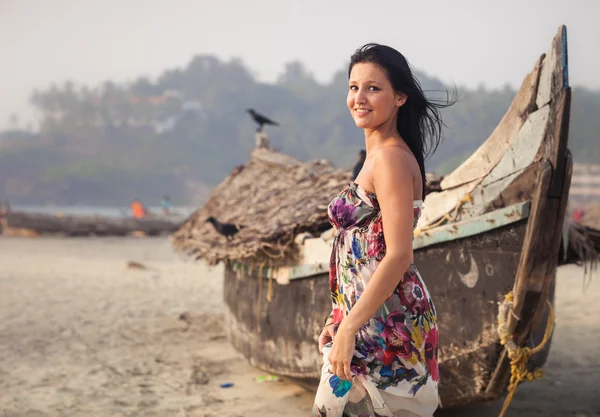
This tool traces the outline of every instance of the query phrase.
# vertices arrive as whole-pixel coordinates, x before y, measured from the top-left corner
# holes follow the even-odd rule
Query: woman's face
[[[397,110],[406,100],[406,95],[395,92],[383,69],[376,64],[368,63],[357,63],[352,68],[350,75],[347,102],[348,107],[357,127],[365,129],[375,129],[393,119],[394,123]]]

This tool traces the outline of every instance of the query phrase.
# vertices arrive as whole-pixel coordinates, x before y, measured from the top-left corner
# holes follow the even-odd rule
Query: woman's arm
[[[397,148],[391,148],[375,155],[373,177],[374,184],[381,211],[386,247],[386,254],[374,273],[364,291],[349,313],[343,320],[338,331],[346,331],[354,335],[375,313],[392,293],[413,261],[412,241],[414,216],[413,209],[413,171],[410,166],[415,163],[407,152]]]

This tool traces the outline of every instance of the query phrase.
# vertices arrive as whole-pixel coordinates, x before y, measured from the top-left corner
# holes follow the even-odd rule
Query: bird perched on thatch
[[[211,216],[204,221],[206,222],[210,222],[218,233],[226,237],[227,240],[231,240],[235,234],[237,234],[241,229],[246,226],[241,225],[237,226],[234,224],[226,223],[222,223],[218,221],[215,217]]]
[[[247,109],[247,111],[258,125],[257,130],[257,132],[261,132],[265,124],[269,124],[271,125],[278,126],[280,125],[276,122],[256,112],[254,109],[250,108],[251,109]]]

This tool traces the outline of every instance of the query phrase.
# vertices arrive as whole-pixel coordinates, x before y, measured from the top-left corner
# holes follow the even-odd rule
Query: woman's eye
[[[372,91],[379,91],[379,89],[377,87],[373,86],[369,87],[369,90]]]
[[[359,90],[358,89],[358,87],[356,86],[350,86],[350,90],[355,91]]]

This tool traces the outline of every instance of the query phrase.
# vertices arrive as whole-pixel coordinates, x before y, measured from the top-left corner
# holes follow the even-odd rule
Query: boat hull
[[[526,219],[488,232],[415,250],[415,262],[432,296],[438,315],[440,334],[439,356],[440,360],[440,402],[445,408],[488,400],[497,396],[484,391],[497,365],[502,349],[497,334],[498,304],[513,287],[519,263],[527,223]],[[226,324],[229,340],[253,365],[275,374],[304,379],[305,384],[317,387],[322,359],[318,350],[317,339],[331,306],[328,275],[325,273],[291,281],[284,285],[277,284],[276,279],[241,273],[228,264],[225,273],[224,294],[227,307]],[[536,359],[537,366],[543,364],[545,357]]]

